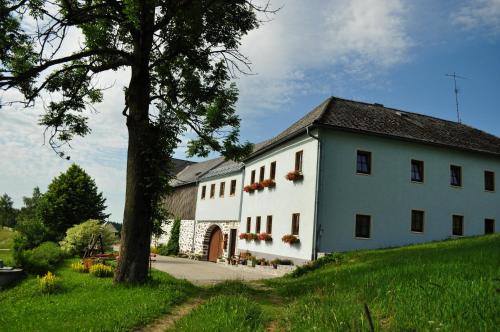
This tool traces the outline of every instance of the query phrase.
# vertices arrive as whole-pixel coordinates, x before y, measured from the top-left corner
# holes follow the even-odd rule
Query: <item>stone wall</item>
[[[194,226],[195,222],[194,220],[181,220],[179,239],[179,249],[180,253],[188,253],[193,251]],[[160,244],[167,244],[170,238],[171,234],[171,230],[173,226],[174,220],[169,220],[169,223],[163,227],[165,233],[161,237],[158,242]]]
[[[195,250],[195,254],[201,255],[205,260],[207,257],[209,244],[211,235],[213,230],[218,226],[222,231],[223,235],[229,237],[230,229],[234,228],[238,229],[239,225],[239,221],[196,221]],[[228,243],[228,250],[224,250],[224,254],[223,256],[227,258],[230,243]],[[236,252],[238,248],[238,244],[236,242]],[[238,241],[238,231],[237,233],[236,241]]]

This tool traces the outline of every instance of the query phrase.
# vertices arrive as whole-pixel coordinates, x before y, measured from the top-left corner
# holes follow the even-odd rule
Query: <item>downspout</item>
[[[242,168],[241,189],[239,192],[240,192],[240,204],[238,220],[239,221],[238,230],[239,232],[239,228],[241,225],[242,219],[241,221],[242,211],[243,196],[244,196],[242,188],[244,187],[245,173],[245,167],[243,164]],[[234,240],[235,241],[239,244],[238,240],[237,242],[238,234]],[[238,248],[235,244],[235,251],[239,250],[238,249]]]
[[[318,141],[317,148],[317,159],[316,172],[315,195],[314,211],[313,234],[313,241],[312,256],[312,260],[317,259],[317,250],[318,252],[317,244],[317,240],[318,236],[317,232],[318,210],[319,185],[320,173],[321,146],[321,142],[319,138],[319,129],[318,132],[318,136],[315,136],[310,133],[310,129],[311,125],[306,128],[306,132],[308,136]]]

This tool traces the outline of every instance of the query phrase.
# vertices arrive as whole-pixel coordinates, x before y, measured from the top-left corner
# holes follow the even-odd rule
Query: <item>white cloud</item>
[[[500,0],[469,0],[468,2],[451,14],[451,18],[454,23],[463,27],[463,28],[468,30],[482,28],[486,28],[492,34],[496,35],[500,33]]]
[[[341,70],[359,79],[365,79],[372,72],[382,70],[406,61],[410,49],[413,43],[406,30],[407,5],[401,0],[359,0],[349,1],[345,0],[325,2],[321,1],[301,1],[296,0],[283,3],[272,1],[274,7],[283,7],[272,21],[265,23],[257,30],[253,31],[243,39],[242,52],[250,58],[255,76],[242,77],[238,82],[241,93],[241,106],[246,112],[259,111],[263,109],[278,109],[288,102],[292,96],[317,89],[325,89],[309,73],[313,71],[336,71]]]

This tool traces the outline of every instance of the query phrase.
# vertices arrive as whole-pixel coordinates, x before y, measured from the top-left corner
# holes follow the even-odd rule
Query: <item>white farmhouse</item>
[[[252,154],[241,164],[219,159],[188,166],[178,174],[178,182],[190,167],[205,168],[194,181],[188,182],[192,187],[189,200],[194,203],[194,220],[183,222],[191,227],[181,227],[181,238],[189,238],[193,244],[188,249],[210,260],[247,250],[262,258],[288,258],[298,262],[315,259],[320,253],[397,246],[463,236],[478,235],[498,231],[497,223],[500,218],[500,200],[497,176],[500,172],[500,138],[462,124],[385,107],[379,104],[370,104],[331,97],[280,134],[264,143],[256,145]],[[179,193],[186,190],[179,185],[173,196],[167,199],[170,205],[179,205]]]

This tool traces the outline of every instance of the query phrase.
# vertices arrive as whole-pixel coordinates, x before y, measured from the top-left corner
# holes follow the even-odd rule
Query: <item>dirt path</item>
[[[178,320],[187,315],[195,308],[201,305],[206,302],[206,299],[200,298],[194,298],[183,304],[177,307],[175,307],[173,311],[159,318],[153,322],[149,325],[137,330],[139,332],[163,332],[172,327]]]

